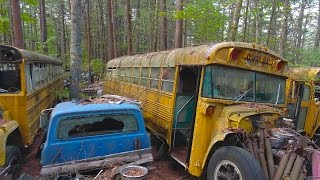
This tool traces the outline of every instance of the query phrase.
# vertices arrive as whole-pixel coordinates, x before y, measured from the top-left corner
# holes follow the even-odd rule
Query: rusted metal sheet
[[[295,79],[297,80],[308,81],[314,81],[317,76],[320,76],[320,67],[293,67],[295,68],[290,68],[289,75],[290,76]]]
[[[129,66],[125,63],[132,60],[137,61],[137,59],[141,60],[141,67],[147,67],[152,66],[159,67],[159,63],[164,67],[173,67],[176,65],[202,65],[216,63],[221,63],[221,59],[216,58],[217,53],[223,50],[226,52],[235,47],[239,49],[248,50],[251,52],[257,51],[264,52],[274,59],[277,59],[285,64],[288,64],[282,57],[278,55],[274,52],[268,49],[254,44],[238,42],[224,42],[222,43],[212,44],[208,44],[192,47],[183,48],[177,49],[173,49],[165,51],[142,54],[131,56],[120,57],[108,62],[107,66],[112,67]],[[227,64],[227,59],[223,59],[224,63]],[[117,63],[119,60],[124,62],[122,63]],[[272,68],[274,65],[272,63]]]
[[[0,61],[6,61],[10,62],[19,61],[23,59],[26,61],[36,62],[40,62],[58,64],[62,64],[62,61],[59,59],[54,58],[49,56],[44,55],[34,52],[29,51],[24,49],[20,49],[15,47],[3,45],[0,45]]]

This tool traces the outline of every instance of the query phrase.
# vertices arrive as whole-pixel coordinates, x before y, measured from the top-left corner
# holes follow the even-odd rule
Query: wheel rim
[[[214,180],[241,180],[243,179],[241,173],[239,169],[232,161],[226,160],[221,160],[217,165],[214,171]]]

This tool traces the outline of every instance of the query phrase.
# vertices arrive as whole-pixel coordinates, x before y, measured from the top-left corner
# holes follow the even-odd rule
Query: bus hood
[[[226,107],[222,110],[221,115],[226,119],[228,119],[228,124],[225,126],[229,129],[238,129],[240,128],[245,130],[251,132],[255,126],[264,125],[270,126],[274,126],[274,122],[284,115],[280,110],[270,106],[258,104],[241,104],[239,105],[234,105]]]

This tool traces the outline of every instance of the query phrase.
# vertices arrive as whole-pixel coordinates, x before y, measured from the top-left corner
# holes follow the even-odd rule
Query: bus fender
[[[214,148],[216,148],[213,146],[217,145],[218,142],[223,142],[227,136],[232,134],[236,134],[235,132],[231,131],[226,131],[218,134],[214,137],[209,145],[209,146],[203,160],[204,163],[202,163],[202,167],[201,168],[203,169],[207,163],[208,158],[210,159],[210,157],[208,157]]]
[[[15,130],[19,127],[18,122],[17,122],[13,120],[8,120],[10,121],[4,120],[0,120],[0,166],[4,166],[5,165],[6,157],[6,145],[8,136]]]

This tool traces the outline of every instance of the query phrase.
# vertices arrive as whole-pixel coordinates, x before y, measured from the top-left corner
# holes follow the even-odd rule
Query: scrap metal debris
[[[314,144],[307,136],[303,136],[289,127],[291,127],[292,120],[285,119],[284,122],[278,122],[277,125],[288,126],[285,128],[278,126],[280,127],[261,126],[263,125],[256,126],[256,130],[252,134],[246,135],[246,139],[245,147],[259,162],[265,175],[266,179],[275,180],[288,179],[292,180],[305,179],[308,177],[315,179],[319,178],[319,170],[320,152],[319,147]],[[278,121],[283,121],[283,119],[279,119]]]
[[[87,104],[96,104],[103,103],[116,104],[120,104],[124,102],[140,105],[142,103],[134,99],[120,96],[114,95],[103,95],[103,96],[96,98],[89,99],[81,101],[80,104],[86,105]]]

